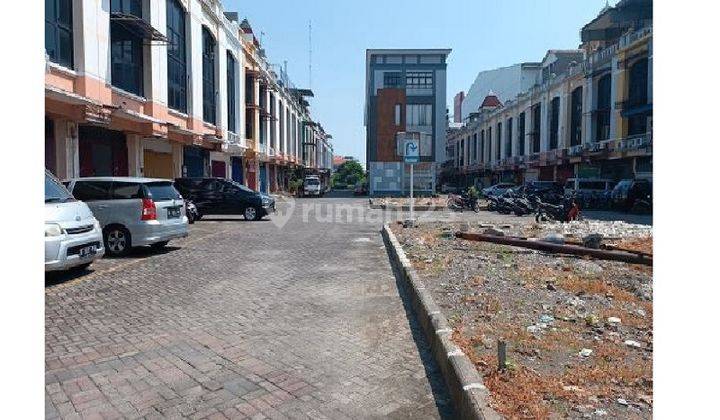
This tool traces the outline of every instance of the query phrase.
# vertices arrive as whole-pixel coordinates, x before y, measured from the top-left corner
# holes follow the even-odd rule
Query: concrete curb
[[[454,403],[457,415],[463,419],[474,419],[493,420],[502,418],[487,404],[489,393],[476,369],[470,360],[451,339],[452,331],[446,319],[418,276],[389,226],[385,224],[382,230],[382,235],[390,256],[392,264],[397,268],[403,282],[407,284],[413,309],[424,331],[430,345],[434,357],[439,366],[444,379]]]

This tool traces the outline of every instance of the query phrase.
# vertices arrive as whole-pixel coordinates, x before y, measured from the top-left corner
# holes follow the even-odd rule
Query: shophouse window
[[[532,127],[531,136],[532,140],[531,147],[531,153],[540,153],[540,138],[541,116],[541,106],[538,102],[538,104],[534,105],[532,109]]]
[[[215,39],[207,28],[203,26],[202,31],[202,59],[203,113],[203,121],[216,125],[216,103],[215,80]]]
[[[596,116],[596,141],[601,141],[609,138],[610,128],[611,89],[611,77],[609,73],[599,79],[597,86],[598,92],[597,107],[595,112]]]
[[[408,104],[406,107],[406,126],[428,126],[432,125],[432,104]]]
[[[513,118],[508,118],[506,122],[506,137],[504,149],[504,156],[508,157],[512,155],[512,137],[513,131],[512,133],[513,122]]]
[[[186,33],[185,12],[178,0],[168,0],[166,17],[167,23],[167,36],[168,40],[167,51],[168,79],[168,106],[171,108],[181,112],[187,112],[187,78]]]
[[[430,71],[426,72],[406,72],[406,89],[433,89],[433,73]]]
[[[383,86],[386,88],[397,88],[402,87],[402,73],[398,72],[384,72],[384,81]]]
[[[131,30],[123,22],[125,18],[117,19],[113,18],[118,14],[132,16],[143,19],[142,4],[140,0],[110,0],[111,16],[110,32],[111,56],[111,82],[113,86],[143,97],[143,37],[136,32]]]
[[[394,125],[396,126],[400,126],[401,124],[401,104],[395,104],[394,109]]]
[[[578,87],[572,92],[571,101],[570,146],[575,146],[581,144],[582,138],[582,107],[583,87]]]
[[[628,100],[630,106],[637,106],[646,104],[648,99],[648,62],[647,57],[639,60],[630,68],[629,77],[629,95]]]
[[[45,0],[45,48],[50,61],[57,63],[68,68],[73,68],[73,42],[72,19],[72,0]]]
[[[525,112],[519,114],[518,119],[518,155],[523,156],[525,153]]]
[[[480,146],[481,160],[484,161],[485,161],[485,135],[485,130],[481,130],[480,135]]]
[[[478,140],[477,133],[473,133],[472,151],[473,161],[476,162],[478,161]]]
[[[236,79],[235,75],[236,71],[236,62],[230,51],[227,51],[227,103],[228,125],[228,130],[232,132],[236,132]]]
[[[560,101],[560,97],[556,97],[551,100],[550,108],[551,112],[550,120],[549,141],[549,150],[557,149],[558,145],[559,125]]]
[[[501,159],[502,141],[502,123],[498,123],[497,126],[496,140],[497,138],[496,146],[497,144],[496,153],[496,159],[499,160]]]

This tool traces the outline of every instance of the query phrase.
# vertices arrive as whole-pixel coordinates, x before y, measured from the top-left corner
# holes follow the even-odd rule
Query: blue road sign
[[[406,139],[404,146],[404,163],[417,163],[420,161],[419,146],[419,140],[411,139]]]

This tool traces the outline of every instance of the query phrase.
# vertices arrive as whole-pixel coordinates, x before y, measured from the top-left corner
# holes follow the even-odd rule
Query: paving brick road
[[[319,223],[311,214],[306,224],[299,206],[309,200],[297,200],[293,215],[281,230],[270,221],[204,220],[192,226],[190,236],[161,253],[143,250],[123,259],[103,259],[82,275],[53,277],[46,281],[46,418],[180,418],[423,418],[452,417],[450,400],[416,321],[407,310],[390,268],[377,223]],[[361,204],[366,200],[325,198],[314,201],[319,204]]]

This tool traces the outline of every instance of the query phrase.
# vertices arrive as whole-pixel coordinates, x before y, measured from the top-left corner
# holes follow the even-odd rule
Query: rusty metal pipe
[[[637,254],[623,251],[595,249],[587,248],[582,246],[558,244],[542,241],[534,241],[513,237],[497,236],[477,233],[459,232],[455,232],[456,237],[468,240],[493,243],[514,246],[549,252],[581,256],[588,256],[599,259],[619,261],[634,264],[653,266],[652,258],[642,254]]]

